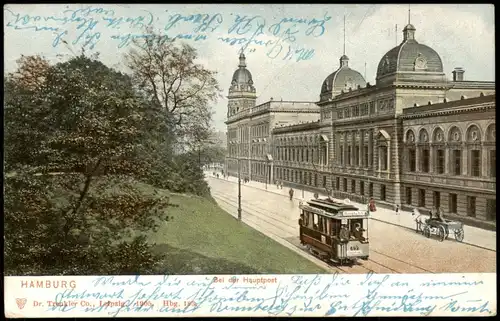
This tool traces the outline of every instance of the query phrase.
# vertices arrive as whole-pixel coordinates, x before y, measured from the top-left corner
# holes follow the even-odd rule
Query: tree
[[[127,227],[145,231],[156,227],[158,223],[168,218],[165,213],[168,199],[140,194],[134,187],[135,181],[118,175],[140,175],[148,170],[147,164],[139,155],[148,138],[148,129],[155,118],[148,113],[141,97],[137,96],[130,78],[105,66],[99,61],[82,55],[52,66],[41,58],[26,57],[20,60],[20,67],[17,72],[8,76],[5,86],[5,164],[12,175],[7,177],[5,187],[6,268],[10,273],[59,274],[125,273],[139,269],[143,272],[152,271],[156,260],[142,236],[128,242],[123,239]],[[129,261],[127,255],[134,256],[140,260]],[[125,251],[123,255],[117,256],[118,251]],[[120,185],[125,180],[129,182]]]
[[[182,138],[182,142],[190,141],[200,135],[200,131],[209,129],[212,118],[212,113],[210,104],[216,101],[220,93],[220,89],[214,72],[195,62],[197,58],[197,53],[195,49],[187,44],[174,41],[165,41],[164,37],[153,34],[150,37],[134,41],[135,46],[126,56],[127,66],[131,69],[133,77],[142,93],[149,100],[156,110],[162,111],[165,115],[170,128],[177,138]]]

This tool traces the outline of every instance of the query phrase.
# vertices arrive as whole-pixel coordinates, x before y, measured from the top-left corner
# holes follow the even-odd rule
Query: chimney
[[[453,75],[453,81],[464,81],[464,76],[465,70],[462,70],[464,69],[460,67],[456,67],[452,73]]]

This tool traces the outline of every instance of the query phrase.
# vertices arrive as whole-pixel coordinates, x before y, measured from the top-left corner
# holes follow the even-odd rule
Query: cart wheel
[[[454,231],[455,237],[455,238],[458,242],[462,242],[464,238],[464,232],[463,228],[459,228],[461,229],[458,229]]]
[[[425,235],[428,238],[430,238],[431,234],[431,231],[429,226],[426,226],[423,230],[424,237]]]
[[[440,226],[438,230],[438,233],[439,239],[442,243],[445,240],[446,236],[446,231],[444,227],[442,226]]]

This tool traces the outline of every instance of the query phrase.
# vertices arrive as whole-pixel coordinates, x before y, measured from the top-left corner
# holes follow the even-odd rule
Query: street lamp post
[[[266,160],[265,173],[265,188],[267,191],[268,175],[268,163]]]
[[[241,220],[242,216],[241,203],[241,175],[240,164],[240,160],[238,157],[238,220],[242,221]]]

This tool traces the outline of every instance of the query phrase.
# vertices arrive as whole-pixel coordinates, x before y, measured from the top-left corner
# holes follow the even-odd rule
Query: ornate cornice
[[[410,114],[401,116],[402,119],[412,119],[416,118],[429,117],[444,116],[461,114],[468,113],[483,112],[487,111],[491,109],[495,109],[495,103],[486,103],[477,106],[465,107],[457,107],[449,109],[433,110],[431,111],[417,112]]]
[[[294,124],[286,126],[281,127],[277,127],[272,130],[273,135],[274,134],[278,134],[280,133],[291,132],[299,131],[312,130],[318,129],[322,126],[321,125],[319,121],[318,122],[314,122],[299,124]]]

